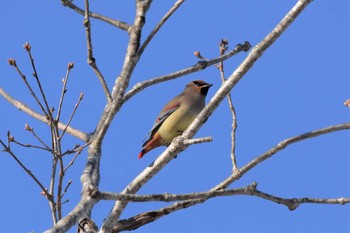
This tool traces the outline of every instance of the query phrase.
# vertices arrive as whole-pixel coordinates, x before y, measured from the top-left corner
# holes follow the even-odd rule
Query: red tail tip
[[[143,156],[144,155],[143,150],[138,154],[138,159],[141,159]]]

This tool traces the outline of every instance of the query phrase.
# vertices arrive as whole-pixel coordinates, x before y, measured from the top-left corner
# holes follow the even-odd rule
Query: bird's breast
[[[195,118],[197,116],[201,109],[193,108],[188,108],[180,107],[165,120],[161,126],[158,131],[160,134],[162,138],[163,144],[168,145],[166,144],[170,144],[173,138],[182,134],[182,132],[186,130],[187,128]]]

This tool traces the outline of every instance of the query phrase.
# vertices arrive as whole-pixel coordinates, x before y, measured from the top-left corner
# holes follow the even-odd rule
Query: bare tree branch
[[[87,53],[88,55],[87,62],[92,68],[98,78],[100,82],[108,102],[109,104],[112,100],[112,98],[109,89],[105,80],[102,74],[97,65],[96,60],[93,55],[93,50],[91,36],[91,25],[89,16],[88,11],[89,13],[89,1],[85,0],[85,6],[84,21],[84,25],[86,32]]]
[[[254,183],[244,188],[222,190],[224,189],[188,194],[167,194],[144,195],[134,195],[130,194],[126,195],[111,193],[100,193],[97,197],[107,200],[120,200],[136,202],[153,201],[161,201],[168,202],[178,200],[188,200],[186,201],[178,202],[170,206],[157,210],[146,212],[118,222],[114,228],[113,233],[124,231],[129,231],[134,230],[144,225],[152,222],[177,210],[183,209],[205,201],[213,197],[222,196],[245,195],[259,197],[276,203],[285,205],[289,210],[293,211],[302,204],[310,203],[327,204],[335,204],[342,205],[350,203],[350,198],[328,198],[324,199],[320,198],[310,198],[306,197],[300,198],[283,198],[262,192],[256,189],[258,184]]]
[[[232,121],[231,142],[231,153],[232,168],[232,173],[239,172],[236,162],[235,147],[236,137],[237,121],[236,112],[233,105],[232,98],[230,92],[227,95],[228,102],[230,111],[231,111],[232,117]],[[223,61],[220,61],[219,64],[215,64],[215,66],[219,69],[220,73],[220,79],[221,77],[222,84],[224,84],[226,80],[225,78]],[[228,49],[227,44],[228,46],[228,42],[226,39],[222,39],[219,45],[220,51],[220,56],[224,55],[226,50]],[[195,56],[207,62],[209,61],[209,60],[202,56],[200,52],[196,50],[195,55]]]
[[[9,146],[5,144],[2,140],[0,140],[0,144],[2,145],[4,149],[3,151],[11,155],[11,156],[20,166],[34,181],[40,188],[44,194],[44,195],[50,202],[54,203],[54,201],[52,197],[48,192],[44,186],[32,172],[22,163],[12,151]]]
[[[45,104],[47,113],[51,120],[52,120],[52,113],[51,111],[47,100],[43,89],[37,72],[33,57],[31,51],[31,47],[29,43],[27,41],[24,46],[24,47],[27,52],[29,56],[33,71],[33,75],[36,81],[38,86],[43,100]],[[29,88],[29,84],[26,82],[26,85],[27,83]]]
[[[230,196],[251,193],[256,188],[256,184],[254,183],[246,187],[234,189],[223,190],[212,190],[204,192],[199,192],[184,194],[168,194],[170,193],[158,194],[141,195],[131,194],[123,194],[107,192],[101,192],[97,193],[95,198],[99,200],[115,200],[135,202],[144,202],[159,201],[164,202],[181,201],[195,199],[204,199],[206,200],[214,197],[223,196]]]
[[[45,116],[48,116],[49,114],[45,109],[36,95],[31,86],[28,82],[26,77],[21,71],[17,65],[16,61],[13,59],[9,59],[8,63],[12,66],[14,66],[16,70],[20,76],[33,97],[39,106]]]
[[[61,94],[59,102],[58,107],[56,118],[55,120],[58,121],[60,120],[60,117],[62,109],[63,102],[65,94],[67,91],[66,87],[68,82],[69,75],[72,68],[73,70],[74,66],[74,63],[70,63],[67,65],[67,69],[65,78],[63,78],[62,83],[63,84],[62,87]]]
[[[212,142],[213,138],[210,136],[208,137],[198,138],[190,139],[186,139],[182,142],[186,145],[190,145],[202,143],[207,142]]]
[[[216,189],[221,188],[225,188],[227,187],[235,181],[240,178],[240,176],[244,174],[262,162],[267,159],[284,149],[288,146],[297,142],[301,141],[322,135],[342,130],[346,130],[350,129],[350,123],[348,122],[349,123],[340,124],[312,131],[299,135],[286,139],[280,142],[276,145],[247,164],[240,169],[240,174],[233,174],[221,183],[215,187]]]
[[[207,200],[216,197],[223,196],[246,195],[259,197],[273,202],[287,206],[291,211],[296,209],[300,204],[309,203],[336,204],[344,205],[350,203],[350,198],[310,198],[306,197],[300,198],[283,198],[268,194],[257,189],[257,183],[253,183],[243,188],[229,189],[210,190],[205,192],[199,192],[184,194],[168,194],[170,193],[158,194],[141,195],[131,194],[123,194],[107,192],[98,192],[94,198],[101,200],[116,200],[134,202],[152,202],[156,201],[161,202],[186,201],[196,199],[202,199]]]
[[[146,47],[147,47],[149,43],[160,29],[168,19],[181,5],[184,1],[185,0],[178,0],[175,3],[163,17],[148,36],[141,46],[138,53],[141,55]]]
[[[29,115],[49,125],[50,121],[44,116],[38,113],[32,109],[22,102],[14,99],[8,94],[0,87],[0,95],[4,97],[7,101],[18,109],[18,110],[23,111]],[[67,127],[66,125],[60,122],[58,122],[58,127],[60,130],[64,130],[66,128],[67,133],[83,141],[88,142],[90,139],[90,135],[81,131],[70,126]]]
[[[89,11],[89,16],[93,18],[101,20],[123,30],[128,31],[130,27],[127,23],[117,20],[109,18],[100,14],[92,12]],[[63,6],[67,6],[78,13],[82,15],[86,15],[85,14],[84,10],[83,10],[74,4],[73,1],[69,0],[61,0]]]
[[[238,172],[239,174],[239,170],[237,166],[236,159],[235,147],[236,145],[236,137],[237,121],[237,117],[235,109],[233,105],[232,97],[230,91],[227,95],[227,98],[229,106],[232,116],[232,121],[231,140],[231,153],[230,153],[232,164],[232,172],[234,173]],[[222,39],[219,45],[220,47],[220,55],[223,55],[228,48],[227,46],[229,41]],[[224,71],[224,67],[223,62],[222,60],[219,64],[219,65],[220,76],[223,84],[226,81]]]
[[[190,74],[204,69],[212,65],[214,65],[221,61],[223,61],[235,55],[240,52],[244,51],[246,52],[250,49],[251,45],[246,41],[243,45],[239,44],[232,50],[224,55],[207,61],[199,61],[197,64],[172,73],[157,77],[135,84],[125,95],[123,99],[124,103],[136,94],[141,91],[147,87],[166,81],[170,80]]]
[[[59,142],[61,140],[67,130],[67,129],[69,126],[71,122],[71,121],[73,118],[78,107],[84,96],[84,95],[82,92],[79,96],[77,103],[75,105],[73,110],[65,127],[62,131],[61,135],[58,138]]]

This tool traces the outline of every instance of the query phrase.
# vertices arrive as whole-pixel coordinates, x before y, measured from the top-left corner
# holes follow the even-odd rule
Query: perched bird
[[[148,137],[143,144],[142,149],[138,156],[139,159],[143,157],[146,153],[155,148],[161,146],[168,146],[176,136],[181,135],[205,106],[205,98],[209,89],[213,85],[201,80],[194,80],[187,84],[183,92],[168,102],[161,111],[148,135]]]

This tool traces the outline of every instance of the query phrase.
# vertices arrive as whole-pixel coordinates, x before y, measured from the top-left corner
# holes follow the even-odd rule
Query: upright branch
[[[230,153],[232,164],[232,171],[233,173],[238,172],[239,174],[239,171],[236,162],[235,147],[236,135],[237,123],[236,112],[233,105],[232,98],[230,92],[228,92],[227,97],[230,111],[231,111],[232,117],[232,121],[231,142],[231,153]],[[222,39],[219,45],[220,55],[223,56],[228,48],[228,40],[226,39]],[[220,73],[220,77],[223,85],[226,82],[225,78],[223,61],[218,62],[220,63],[214,65],[219,69]],[[195,56],[204,61],[209,62],[209,60],[203,56],[202,55],[199,51],[195,51],[194,54]]]
[[[76,103],[72,112],[67,123],[65,128],[63,129],[61,134],[58,138],[59,142],[61,140],[65,133],[73,118],[82,100],[84,96],[84,95],[82,92],[79,96],[77,103]]]
[[[98,78],[100,82],[109,104],[112,100],[112,98],[107,84],[103,76],[96,63],[96,60],[93,55],[93,49],[91,35],[91,25],[89,13],[89,0],[85,0],[85,7],[84,20],[84,24],[86,31],[87,52],[87,57],[88,55],[87,61],[88,63],[92,68]]]
[[[67,91],[67,85],[69,77],[70,72],[74,67],[74,63],[72,62],[67,65],[67,69],[65,78],[63,78],[62,83],[62,89],[58,106],[57,114],[55,120],[55,121],[59,122],[62,109],[62,108],[64,97]],[[67,126],[68,128],[68,125]]]
[[[33,97],[39,106],[41,110],[45,116],[46,118],[49,114],[49,111],[46,111],[41,102],[38,98],[31,86],[28,82],[26,76],[22,73],[17,65],[16,61],[13,59],[9,59],[8,62],[8,64],[14,67],[20,76]]]
[[[228,104],[232,115],[232,120],[231,141],[231,153],[230,153],[232,164],[232,172],[235,173],[239,173],[239,170],[237,166],[236,159],[236,155],[235,151],[236,145],[236,139],[237,121],[237,117],[235,109],[233,103],[230,91],[227,95]],[[228,48],[228,40],[224,39],[222,39],[219,45],[220,55],[224,55]],[[222,60],[219,64],[219,68],[221,80],[223,85],[225,81],[224,66],[223,62]]]
[[[29,56],[33,71],[33,75],[36,81],[40,91],[41,95],[46,107],[46,109],[50,118],[52,118],[52,116],[49,105],[47,100],[43,89],[37,72],[33,57],[31,51],[31,46],[27,41],[24,46],[23,46],[27,52]]]

